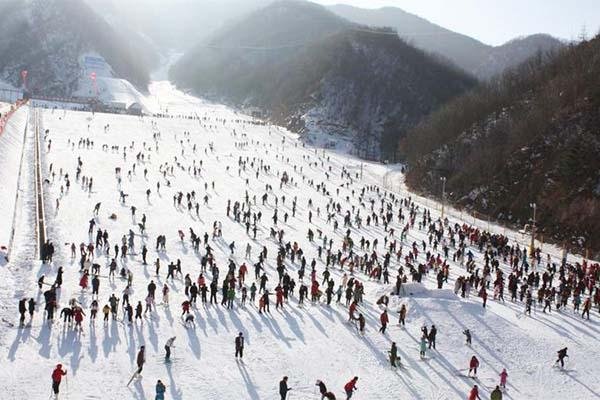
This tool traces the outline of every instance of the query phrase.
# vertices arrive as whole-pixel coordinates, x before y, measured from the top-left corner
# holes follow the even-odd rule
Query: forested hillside
[[[9,0],[0,2],[0,35],[3,39],[0,43],[0,79],[16,86],[21,86],[21,70],[28,70],[28,89],[40,93],[50,95],[67,95],[76,90],[77,82],[82,72],[79,60],[82,55],[91,53],[100,55],[108,62],[117,76],[128,80],[139,88],[144,89],[149,81],[149,74],[152,67],[158,64],[158,56],[142,38],[132,33],[123,34],[112,27],[81,0]]]
[[[561,50],[548,62],[540,56],[509,72],[505,76],[451,102],[409,133],[401,148],[410,165],[407,181],[411,187],[437,195],[441,193],[440,177],[447,177],[447,196],[453,203],[488,214],[493,218],[523,226],[531,216],[530,203],[536,202],[541,233],[547,240],[562,242],[573,248],[600,250],[600,37]]]

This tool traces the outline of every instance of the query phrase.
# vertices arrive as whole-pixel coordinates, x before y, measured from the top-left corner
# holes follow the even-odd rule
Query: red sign
[[[90,74],[90,78],[94,81],[96,80],[96,74],[97,73],[93,72]]]

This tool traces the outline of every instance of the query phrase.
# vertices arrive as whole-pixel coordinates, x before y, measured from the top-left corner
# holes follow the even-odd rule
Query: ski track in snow
[[[505,399],[600,398],[600,379],[595,372],[600,360],[598,313],[594,309],[591,322],[585,322],[570,310],[543,314],[536,306],[531,317],[522,315],[522,303],[498,303],[490,298],[485,311],[476,295],[464,300],[453,294],[454,278],[463,273],[461,266],[451,262],[451,278],[443,290],[435,289],[435,275],[425,277],[426,289],[399,300],[391,297],[390,322],[387,335],[378,334],[380,307],[374,303],[379,296],[392,290],[392,285],[379,285],[358,272],[357,277],[366,284],[366,302],[360,307],[367,321],[366,335],[360,336],[353,325],[347,323],[347,309],[341,305],[298,305],[296,296],[281,310],[276,310],[273,296],[270,315],[258,314],[257,305],[236,305],[232,312],[219,305],[193,308],[197,327],[186,329],[179,322],[184,283],[180,278],[170,282],[170,306],[159,305],[152,317],[132,326],[112,321],[105,326],[100,319],[94,324],[89,323],[90,292],[79,289],[78,260],[70,259],[68,243],[88,242],[88,225],[95,202],[102,201],[97,228],[108,229],[111,248],[130,228],[136,232],[135,252],[139,254],[143,242],[149,246],[148,266],[142,266],[140,255],[130,255],[124,262],[134,273],[132,304],[144,300],[149,279],[156,280],[158,299],[169,261],[181,259],[183,270],[195,280],[199,272],[199,257],[189,244],[189,226],[198,234],[211,233],[213,220],[223,222],[223,239],[210,240],[220,271],[220,282],[226,272],[230,241],[236,241],[235,263],[248,262],[248,285],[254,278],[253,266],[263,244],[269,251],[266,267],[270,288],[274,289],[276,242],[268,237],[275,200],[272,193],[265,207],[260,200],[266,184],[272,184],[275,194],[286,194],[285,205],[280,204],[279,227],[286,231],[284,241],[298,241],[309,263],[318,249],[308,241],[308,198],[314,201],[312,230],[334,238],[336,250],[344,234],[343,215],[336,217],[341,224],[336,233],[325,221],[327,198],[302,181],[302,174],[316,183],[325,182],[334,199],[345,205],[345,197],[366,184],[383,186],[405,197],[409,194],[396,167],[365,162],[364,178],[335,195],[343,166],[359,174],[361,161],[342,154],[302,147],[296,135],[279,128],[232,122],[249,118],[220,105],[214,105],[176,91],[168,82],[154,82],[147,103],[170,113],[210,117],[206,122],[179,118],[146,118],[56,110],[43,110],[43,129],[50,129],[51,151],[43,142],[42,168],[51,184],[45,185],[48,234],[56,248],[53,265],[43,265],[35,260],[35,204],[33,198],[33,133],[31,125],[26,136],[21,200],[17,205],[17,228],[12,260],[0,269],[2,317],[17,323],[17,301],[23,296],[35,297],[40,308],[43,298],[37,288],[37,278],[43,273],[52,282],[59,264],[65,268],[64,283],[58,297],[61,307],[72,297],[84,305],[86,316],[81,334],[68,329],[57,319],[52,327],[42,324],[41,312],[35,314],[33,328],[15,329],[3,323],[0,329],[1,358],[0,391],[13,399],[48,399],[52,367],[61,361],[69,372],[60,389],[68,399],[152,399],[157,378],[167,385],[166,399],[277,399],[278,382],[284,374],[290,376],[290,400],[316,399],[315,380],[322,379],[339,398],[343,398],[343,385],[355,374],[360,377],[354,399],[464,399],[475,381],[458,375],[474,353],[481,362],[477,383],[485,400],[498,382],[501,369],[506,367],[509,375]],[[227,199],[242,201],[246,189],[258,199],[253,209],[263,211],[256,242],[245,233],[245,228],[224,215]],[[165,162],[174,163],[174,156],[185,166],[203,160],[202,175],[197,178],[176,167],[168,188],[157,169]],[[199,217],[173,207],[172,194],[194,190],[201,204]],[[437,350],[428,351],[425,361],[419,359],[420,327],[434,323],[438,329]],[[256,179],[252,169],[238,176],[237,162],[239,157],[261,157],[272,170]],[[127,176],[143,143],[153,146],[152,133],[160,130],[159,151],[146,151],[152,158],[138,165],[131,181]],[[101,309],[113,291],[119,298],[126,284],[117,277],[113,282],[101,278],[99,304]],[[142,378],[125,387],[135,368],[135,356],[141,343],[148,349]],[[77,156],[83,158],[82,176],[94,177],[93,193],[87,193],[75,179]],[[552,367],[557,349],[569,345],[570,358],[565,373]],[[360,237],[383,240],[383,226],[371,226],[352,233],[356,243]],[[246,337],[244,362],[235,362],[233,340],[240,330]],[[165,364],[161,359],[166,338],[176,335],[173,363]],[[387,354],[393,340],[405,369],[391,370]],[[122,189],[129,194],[126,205],[120,205],[114,167],[122,167]],[[62,168],[71,178],[70,191],[61,197],[58,171]],[[427,239],[425,230],[413,228],[403,246]],[[167,236],[167,252],[156,255],[153,242],[159,233]],[[397,326],[397,311],[403,302],[408,306],[406,330]],[[278,172],[287,171],[298,185],[279,188]],[[419,204],[430,207],[434,220],[439,214],[437,203],[411,194]],[[143,213],[147,215],[147,236],[140,236],[137,225]],[[462,331],[468,327],[473,333],[473,348],[465,346]],[[102,265],[101,275],[108,275],[107,258],[102,252],[94,259]],[[89,138],[96,143],[93,149],[77,148],[79,138]],[[155,278],[152,262],[158,256],[161,260],[160,278]],[[290,276],[296,279],[298,266],[285,259]],[[244,260],[244,248],[249,241],[253,247],[251,260]],[[292,197],[299,196],[296,218],[291,216]],[[244,140],[261,142],[239,149],[233,143]],[[102,144],[122,146],[119,152],[102,151]],[[398,262],[392,257],[390,282],[394,282]],[[180,147],[184,131],[191,131],[190,144]],[[334,267],[331,274],[338,286],[342,273]],[[123,161],[122,147],[136,142]],[[482,255],[472,246],[478,266],[483,264]],[[317,268],[319,282],[325,263],[318,259]],[[137,205],[136,220],[131,220],[130,205]],[[457,211],[448,211],[452,223],[460,217]],[[214,154],[203,152],[210,142],[214,142]],[[177,236],[178,228],[187,234],[183,243]],[[544,248],[557,257],[561,252],[549,246]],[[210,197],[208,206],[201,205],[205,192]],[[53,181],[48,172],[51,162],[56,175]],[[329,164],[332,168],[330,181],[324,177]],[[291,214],[287,224],[283,224],[283,212]],[[308,166],[305,155],[320,165]],[[519,233],[510,233],[512,239],[523,240]],[[198,145],[198,154],[192,154],[192,144]],[[117,220],[107,219],[110,213],[117,213]],[[148,181],[143,178],[143,169],[148,168]],[[60,197],[60,208],[55,210],[55,199]],[[144,191],[152,189],[149,203]],[[321,207],[321,217],[316,216],[316,207]],[[160,179],[160,196],[155,190]],[[230,135],[235,127],[238,137]]]

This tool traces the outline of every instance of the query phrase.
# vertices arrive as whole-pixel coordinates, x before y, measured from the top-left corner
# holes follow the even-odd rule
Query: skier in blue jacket
[[[165,385],[160,381],[162,380],[158,380],[156,386],[156,393],[155,400],[164,400],[164,394],[166,390],[166,389]]]

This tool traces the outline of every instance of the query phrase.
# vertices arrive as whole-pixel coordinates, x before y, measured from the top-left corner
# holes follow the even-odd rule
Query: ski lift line
[[[299,43],[275,46],[222,46],[206,44],[197,46],[197,47],[202,48],[222,50],[241,50],[264,51],[278,50],[305,47],[311,45],[311,42],[304,42]],[[435,36],[452,35],[452,32],[435,32],[425,33],[413,32],[415,33],[407,32],[399,33],[395,31],[386,31],[352,28],[351,28],[347,31],[375,34],[373,35],[392,36],[400,37],[401,39],[410,38],[418,36]],[[325,37],[331,37],[337,35],[339,32],[336,32]]]
[[[271,47],[267,47],[245,46],[225,46],[203,45],[197,47],[204,48],[212,49],[227,50],[248,50],[263,51],[276,50],[292,48],[297,48],[306,46],[308,44],[304,43],[302,44],[286,45]]]

